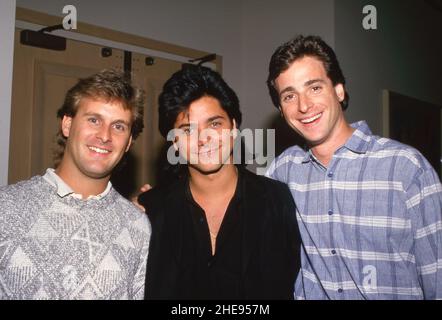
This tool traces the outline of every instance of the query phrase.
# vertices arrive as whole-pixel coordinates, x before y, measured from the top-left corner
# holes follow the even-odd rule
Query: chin
[[[99,173],[95,174],[90,174],[89,177],[95,179],[102,179],[110,177],[110,174],[108,173]]]
[[[220,171],[223,166],[224,165],[190,165],[190,167],[202,174],[204,175],[208,175],[216,173]]]
[[[323,144],[326,140],[326,138],[324,137],[313,137],[311,138],[306,138],[306,139],[311,147],[317,146]]]
[[[102,179],[108,177],[112,173],[106,170],[86,170],[82,173],[88,177],[90,178],[97,179]]]

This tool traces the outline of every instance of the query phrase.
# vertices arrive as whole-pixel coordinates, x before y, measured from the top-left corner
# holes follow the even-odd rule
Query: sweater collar
[[[56,188],[58,196],[63,198],[68,196],[79,199],[83,199],[82,195],[75,193],[69,185],[65,183],[63,179],[54,172],[56,171],[52,168],[48,168],[42,178],[51,185]],[[101,193],[97,195],[90,195],[86,200],[93,199],[100,199],[107,195],[111,191],[112,185],[110,181],[109,181],[105,190]]]

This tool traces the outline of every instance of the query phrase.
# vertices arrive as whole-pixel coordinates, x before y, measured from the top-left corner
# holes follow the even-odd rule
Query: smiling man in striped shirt
[[[413,148],[393,140],[373,135],[365,121],[350,124],[345,120],[344,111],[348,104],[348,95],[345,89],[345,80],[334,52],[321,38],[313,36],[299,36],[277,48],[271,59],[267,83],[272,100],[290,126],[306,140],[306,147],[293,146],[284,151],[270,166],[266,175],[288,184],[297,206],[297,214],[303,242],[302,255],[302,269],[298,276],[295,287],[295,297],[301,299],[442,299],[442,224],[441,220],[442,188],[437,174],[421,153]]]

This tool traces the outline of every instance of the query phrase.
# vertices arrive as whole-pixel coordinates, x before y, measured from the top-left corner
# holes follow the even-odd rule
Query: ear
[[[281,106],[279,106],[278,109],[280,113],[280,115],[283,119],[284,117],[284,116]]]
[[[130,135],[129,141],[126,148],[125,152],[129,152],[128,151],[130,148],[132,144],[133,140],[132,139],[132,135]]]
[[[69,116],[64,115],[61,121],[61,130],[62,132],[64,137],[67,138],[69,137],[71,125],[72,125],[72,120],[73,118]]]
[[[345,92],[344,85],[340,83],[338,83],[334,88],[339,101],[342,102],[344,100],[345,96]]]

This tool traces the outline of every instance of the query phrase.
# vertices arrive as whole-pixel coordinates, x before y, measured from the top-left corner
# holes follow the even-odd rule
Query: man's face
[[[338,133],[338,129],[345,121],[342,109],[340,103],[345,98],[345,92],[342,84],[333,85],[327,74],[322,62],[316,58],[307,56],[294,61],[289,68],[278,76],[275,81],[275,87],[279,95],[281,110],[287,123],[299,134],[304,138],[311,147],[317,146],[327,142],[334,138]]]
[[[62,163],[67,172],[73,176],[92,178],[96,179],[109,178],[112,171],[124,154],[129,149],[131,142],[131,132],[132,114],[130,110],[125,110],[120,102],[113,101],[107,102],[87,98],[83,98],[80,102],[76,115],[73,118],[66,116],[62,119],[62,132],[67,138],[66,148],[63,156]]]
[[[206,174],[214,173],[220,170],[225,163],[232,160],[233,140],[232,129],[235,129],[235,120],[231,121],[228,115],[221,106],[218,100],[210,96],[205,96],[190,104],[189,108],[179,114],[174,124],[174,128],[179,130],[175,141],[175,145],[178,149],[181,156],[185,158],[190,168],[195,169],[201,173]]]

